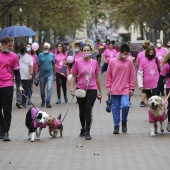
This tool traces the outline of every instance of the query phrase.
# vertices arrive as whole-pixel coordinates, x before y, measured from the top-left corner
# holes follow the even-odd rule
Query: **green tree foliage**
[[[77,29],[81,29],[85,20],[86,20],[88,14],[87,12],[90,7],[89,1],[79,0],[28,0],[30,1],[22,0],[7,0],[4,2],[3,0],[3,4],[0,0],[0,9],[2,9],[1,14],[1,27],[5,27],[11,25],[18,24],[25,25],[32,28],[36,31],[38,30],[40,37],[43,30],[46,34],[45,35],[48,40],[50,40],[51,33],[55,35],[73,34],[76,30]],[[9,15],[12,15],[11,22],[10,24],[8,20]],[[20,12],[19,9],[23,9]]]

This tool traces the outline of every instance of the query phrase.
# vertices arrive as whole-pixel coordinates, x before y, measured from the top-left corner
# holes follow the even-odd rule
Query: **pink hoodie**
[[[135,68],[133,63],[131,59],[129,59],[121,60],[116,57],[112,59],[111,60],[108,67],[107,72],[106,83],[106,87],[109,91],[110,90],[112,95],[124,95],[129,94],[130,89],[134,89],[135,88],[136,76]]]

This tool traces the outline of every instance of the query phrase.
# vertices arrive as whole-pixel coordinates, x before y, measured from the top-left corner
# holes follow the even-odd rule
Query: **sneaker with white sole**
[[[140,105],[140,107],[145,107],[147,105],[143,102],[141,102]]]

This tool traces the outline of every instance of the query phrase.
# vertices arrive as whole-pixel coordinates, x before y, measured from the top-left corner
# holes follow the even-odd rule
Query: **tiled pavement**
[[[159,134],[154,137],[149,137],[150,130],[147,113],[147,108],[139,108],[140,98],[140,91],[136,90],[134,95],[131,100],[132,102],[128,119],[128,133],[125,134],[113,135],[113,122],[111,113],[107,113],[105,110],[105,101],[107,100],[106,91],[104,87],[104,81],[102,82],[103,90],[103,99],[101,104],[96,100],[93,112],[93,121],[91,133],[92,137],[92,141],[86,141],[85,139],[79,138],[80,126],[78,112],[78,107],[74,98],[71,104],[63,104],[57,105],[55,104],[56,98],[55,84],[53,89],[52,104],[52,109],[42,108],[49,114],[57,117],[60,112],[63,117],[67,108],[69,105],[69,111],[63,123],[64,129],[63,137],[54,139],[49,136],[47,128],[43,130],[40,141],[31,142],[27,140],[27,130],[25,126],[25,115],[30,105],[25,109],[17,109],[15,105],[15,96],[14,94],[13,111],[13,115],[10,133],[11,142],[4,142],[0,139],[0,170],[47,170],[110,170],[114,169],[121,170],[169,170],[169,164],[170,134],[166,130],[164,134]],[[35,87],[32,101],[36,107],[40,107],[39,87]],[[105,79],[105,73],[101,78]],[[69,101],[71,101],[71,96],[69,96]]]

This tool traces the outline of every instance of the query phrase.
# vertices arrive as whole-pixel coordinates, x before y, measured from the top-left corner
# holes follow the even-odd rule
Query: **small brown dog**
[[[60,137],[62,137],[63,127],[61,120],[61,114],[60,114],[57,119],[52,117],[53,116],[50,116],[47,122],[47,124],[49,127],[49,133],[52,137],[56,138],[58,133],[58,129],[60,132]],[[53,135],[52,133],[53,131]]]

